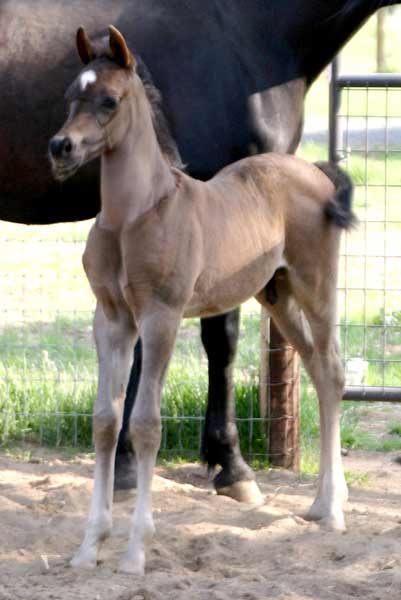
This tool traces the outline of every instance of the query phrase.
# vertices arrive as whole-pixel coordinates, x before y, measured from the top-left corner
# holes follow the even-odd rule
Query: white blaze
[[[84,92],[88,85],[92,85],[96,82],[97,78],[96,72],[92,70],[88,70],[88,71],[83,72],[80,78],[80,82],[81,90]]]

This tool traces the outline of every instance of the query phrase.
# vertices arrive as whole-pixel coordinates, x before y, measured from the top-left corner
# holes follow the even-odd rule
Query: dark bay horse
[[[76,567],[96,568],[100,544],[111,534],[115,451],[122,422],[123,406],[134,344],[140,335],[143,348],[143,364],[137,396],[128,431],[137,455],[138,467],[137,497],[127,552],[120,565],[122,571],[144,576],[146,548],[155,532],[152,511],[152,480],[161,438],[160,404],[164,380],[182,318],[224,314],[253,296],[270,312],[277,326],[300,353],[319,397],[321,432],[321,455],[317,495],[307,517],[335,529],[344,529],[343,504],[349,496],[341,462],[340,407],[345,380],[336,332],[337,279],[341,230],[349,228],[355,220],[351,210],[352,184],[348,176],[330,163],[311,164],[287,153],[265,153],[245,158],[222,169],[207,182],[199,181],[174,168],[161,142],[149,89],[138,74],[137,62],[120,31],[110,25],[108,38],[95,45],[81,26],[77,33],[77,46],[84,68],[67,89],[68,115],[64,125],[49,143],[49,153],[55,177],[64,181],[89,162],[101,156],[101,208],[89,235],[83,258],[84,268],[97,302],[94,320],[94,332],[99,366],[98,389],[93,414],[93,427],[96,455],[94,490],[84,539],[71,564]],[[278,271],[275,302],[269,303],[265,286]]]
[[[0,0],[0,219],[30,224],[81,220],[95,216],[99,209],[99,166],[93,162],[62,185],[54,182],[46,157],[49,136],[56,130],[64,114],[63,92],[75,73],[77,63],[71,40],[78,26],[84,23],[91,34],[98,33],[109,22],[115,23],[127,38],[128,43],[142,58],[162,94],[164,111],[188,173],[206,181],[225,165],[253,153],[272,150],[294,152],[300,140],[304,97],[309,86],[347,40],[376,9],[399,2],[374,0],[182,0],[92,0],[89,4],[81,0]],[[209,360],[209,396],[202,453],[210,466],[219,465],[224,467],[215,480],[216,489],[231,488],[238,482],[252,481],[253,474],[240,455],[232,389],[232,367],[238,333],[238,312],[231,312],[226,315],[202,320],[202,338]],[[117,481],[123,485],[132,457],[126,435],[126,426],[137,388],[141,354],[138,347],[136,363],[128,390],[124,423],[117,456]]]

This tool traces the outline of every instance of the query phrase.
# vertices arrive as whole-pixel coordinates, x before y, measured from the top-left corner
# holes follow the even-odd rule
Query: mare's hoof
[[[258,486],[254,480],[248,481],[240,481],[228,486],[216,488],[216,494],[228,496],[238,501],[243,503],[260,505],[264,504],[264,498]]]
[[[114,491],[128,490],[136,487],[137,481],[136,459],[133,453],[116,454],[115,468],[114,487]]]

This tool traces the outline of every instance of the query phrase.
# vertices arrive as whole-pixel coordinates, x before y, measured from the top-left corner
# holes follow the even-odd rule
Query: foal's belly
[[[263,289],[279,267],[283,265],[283,244],[279,244],[268,252],[259,257],[236,272],[229,274],[225,277],[214,277],[209,269],[198,278],[192,298],[185,308],[184,317],[208,317],[227,312],[254,296]]]

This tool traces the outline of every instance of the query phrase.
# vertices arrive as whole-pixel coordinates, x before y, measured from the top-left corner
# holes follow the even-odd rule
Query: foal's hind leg
[[[124,397],[131,363],[133,346],[135,339],[135,329],[131,315],[125,307],[115,307],[115,314],[112,320],[107,318],[100,303],[98,303],[95,314],[94,325],[94,332],[98,356],[99,370],[98,391],[93,414],[93,432],[96,455],[94,482],[90,511],[84,539],[71,564],[78,567],[91,568],[96,566],[98,550],[102,541],[110,534],[112,522],[112,502],[115,452],[119,430],[121,426]]]
[[[296,301],[297,283],[290,280],[286,271],[280,276],[276,276],[276,284],[278,299],[276,304],[270,306],[263,291],[257,296],[258,300],[265,305],[283,334],[300,354],[315,386],[319,397],[321,432],[321,451],[318,490],[317,496],[308,514],[309,519],[317,520],[335,529],[344,529],[343,504],[347,497],[347,489],[342,467],[340,437],[340,406],[344,382],[342,366],[335,335],[334,319],[335,303],[335,280],[327,280],[320,291],[312,285],[310,290],[303,289],[297,298],[308,298],[308,302]]]
[[[341,401],[344,387],[344,373],[334,329],[328,327],[326,316],[312,309],[309,313],[308,317],[314,340],[315,350],[309,362],[305,365],[316,388],[319,399],[320,415],[320,459],[318,493],[307,515],[309,520],[317,520],[333,529],[345,529],[343,506],[348,497],[348,491],[343,471],[341,453],[340,418]]]
[[[137,496],[129,542],[128,550],[121,563],[120,569],[125,572],[143,576],[145,568],[145,550],[154,533],[154,528],[151,504],[151,499],[153,472],[160,443],[161,433],[160,401],[162,388],[166,371],[173,349],[182,314],[158,303],[153,309],[139,319],[139,327],[143,349],[142,370],[137,397],[131,418],[130,429],[132,439],[137,458]]]

